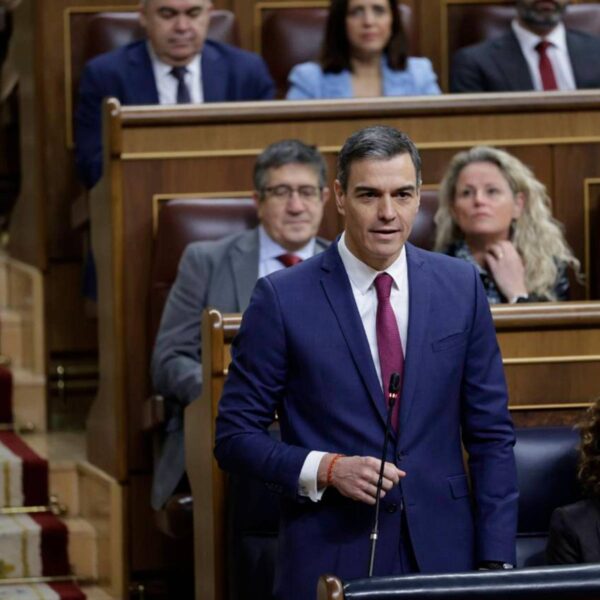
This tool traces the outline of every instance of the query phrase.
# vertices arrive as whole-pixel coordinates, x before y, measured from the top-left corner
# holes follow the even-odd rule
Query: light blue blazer
[[[351,75],[350,71],[344,70],[339,73],[324,73],[320,65],[314,62],[307,62],[295,66],[288,75],[289,90],[286,98],[291,100],[308,99],[337,98],[353,98]],[[383,96],[407,96],[441,94],[441,91],[437,83],[437,77],[429,59],[422,57],[409,57],[405,69],[400,71],[390,69],[385,58],[382,58]]]

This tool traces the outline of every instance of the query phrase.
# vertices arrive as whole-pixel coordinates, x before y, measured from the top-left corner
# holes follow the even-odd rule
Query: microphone
[[[380,501],[382,489],[384,466],[387,453],[388,440],[390,435],[391,423],[391,418],[394,405],[399,395],[400,381],[400,376],[397,372],[393,372],[390,377],[388,389],[388,395],[389,401],[386,421],[385,434],[383,446],[378,480],[376,490],[375,516],[372,531],[370,535],[371,544],[368,577],[372,577],[375,557],[376,547],[378,537],[379,523]]]

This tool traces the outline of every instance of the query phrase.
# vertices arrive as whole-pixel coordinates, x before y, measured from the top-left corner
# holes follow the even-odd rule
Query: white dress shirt
[[[551,44],[546,51],[553,69],[557,85],[559,90],[576,90],[575,80],[566,42],[566,32],[563,22],[556,26],[551,33],[543,38],[526,29],[515,19],[512,23],[512,29],[518,41],[529,68],[534,86],[535,91],[544,91],[539,70],[539,63],[540,57],[539,52],[535,49],[538,43],[544,39]]]
[[[172,66],[161,61],[157,56],[149,42],[148,41],[147,46],[151,60],[160,104],[165,105],[177,104],[177,94],[178,80],[171,74]],[[187,71],[184,78],[189,91],[192,103],[204,103],[201,70],[201,54],[198,54],[186,67]]]
[[[383,390],[384,386],[381,380],[381,373],[376,334],[377,293],[374,284],[375,279],[381,272],[373,269],[361,261],[351,253],[346,244],[344,232],[338,243],[338,250],[350,282],[355,302],[365,331],[374,365]],[[408,327],[409,309],[408,276],[405,246],[399,256],[384,272],[388,273],[393,279],[390,300],[396,319],[404,352],[406,357],[406,344]],[[299,479],[298,490],[300,495],[309,497],[313,501],[320,500],[325,490],[317,488],[317,477],[319,465],[325,452],[311,451],[304,462]],[[365,395],[365,402],[369,401]]]
[[[259,263],[258,276],[263,277],[286,267],[276,258],[284,254],[293,254],[304,260],[313,256],[315,252],[315,239],[314,237],[302,248],[294,252],[287,250],[274,241],[267,233],[261,224],[258,229],[259,233]]]

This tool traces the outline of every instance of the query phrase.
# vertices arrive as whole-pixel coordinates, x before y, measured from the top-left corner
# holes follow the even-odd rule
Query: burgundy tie
[[[289,254],[284,254],[277,257],[277,261],[278,260],[287,268],[295,265],[302,262],[302,258],[296,255],[287,253]]]
[[[534,47],[539,54],[539,68],[543,89],[544,91],[557,90],[558,88],[553,68],[546,50],[553,45],[546,40],[542,40]]]
[[[390,302],[390,294],[393,281],[392,277],[386,273],[380,273],[375,280],[375,284],[378,301],[376,320],[376,333],[382,381],[387,407],[388,405],[388,387],[391,374],[397,372],[402,380],[404,364],[404,358],[397,321]],[[397,400],[392,411],[392,425],[397,432],[398,426],[399,404]]]

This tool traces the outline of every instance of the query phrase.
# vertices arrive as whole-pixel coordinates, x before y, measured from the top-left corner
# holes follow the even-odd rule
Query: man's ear
[[[138,18],[140,23],[145,30],[147,27],[147,19],[146,14],[147,6],[140,2],[138,6]]]
[[[254,189],[252,196],[252,198],[256,207],[258,213],[260,218],[261,206],[261,196],[259,192],[255,190]]]
[[[345,193],[339,180],[336,179],[334,182],[334,189],[336,204],[337,209],[340,214],[345,215]]]
[[[321,190],[321,195],[322,203],[325,204],[329,201],[331,194],[330,187],[326,186]]]

